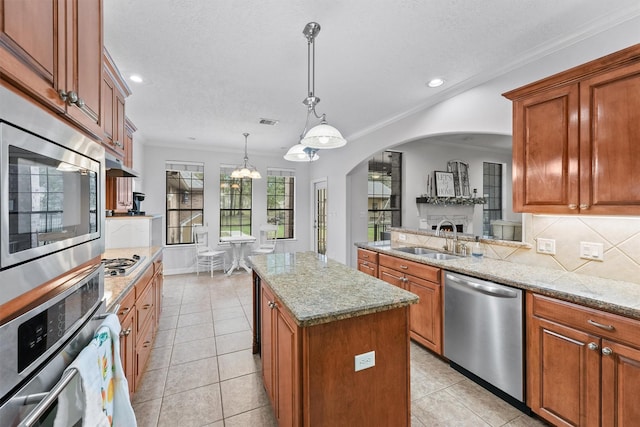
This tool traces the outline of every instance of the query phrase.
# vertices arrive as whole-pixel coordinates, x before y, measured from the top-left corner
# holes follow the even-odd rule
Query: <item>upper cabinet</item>
[[[640,215],[640,188],[633,179],[640,167],[640,56],[639,44],[504,94],[513,101],[513,208],[518,212],[561,214]]]
[[[96,139],[102,139],[101,107],[103,26],[102,19],[102,0],[76,0],[42,1],[0,0],[0,78],[69,120]]]
[[[105,48],[104,52],[103,89],[103,145],[114,154],[122,158],[126,166],[127,163],[125,145],[127,140],[125,109],[125,100],[131,93],[115,64],[108,53]]]

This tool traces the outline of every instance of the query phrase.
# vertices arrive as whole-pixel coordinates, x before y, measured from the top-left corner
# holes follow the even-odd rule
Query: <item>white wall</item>
[[[134,155],[134,168],[142,175],[135,182],[135,189],[145,193],[146,197],[142,204],[142,209],[148,214],[166,214],[165,201],[165,165],[167,161],[204,162],[205,187],[204,202],[204,221],[209,227],[211,236],[219,236],[219,195],[220,181],[219,177],[220,165],[235,165],[242,162],[243,153],[225,153],[179,147],[160,147],[135,143],[137,149]],[[310,228],[309,167],[309,163],[297,163],[285,161],[281,156],[261,155],[254,154],[249,151],[250,162],[262,173],[263,179],[253,181],[252,226],[252,235],[259,236],[258,227],[266,221],[266,176],[268,167],[292,169],[296,169],[296,240],[278,241],[278,252],[291,251],[291,252],[309,250]],[[164,256],[165,274],[174,274],[194,271],[194,249],[192,245],[172,245],[165,248]],[[166,218],[163,218],[163,243],[166,242]]]
[[[468,132],[475,133],[511,134],[511,102],[501,96],[504,92],[624,48],[639,42],[640,17],[636,17],[611,29],[578,41],[570,48],[550,53],[546,57],[521,67],[436,105],[391,123],[365,135],[350,138],[347,146],[341,149],[324,151],[319,161],[313,163],[311,167],[311,179],[328,176],[329,213],[328,220],[328,251],[335,260],[351,263],[354,242],[359,238],[359,233],[351,229],[360,214],[359,203],[352,201],[357,197],[347,197],[356,194],[347,188],[351,183],[350,173],[365,160],[375,153],[400,144],[440,134]],[[366,103],[352,107],[366,110]]]

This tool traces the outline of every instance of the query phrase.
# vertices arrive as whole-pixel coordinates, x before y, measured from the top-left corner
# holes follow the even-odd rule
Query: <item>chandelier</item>
[[[248,163],[247,144],[247,139],[250,133],[243,133],[245,140],[245,144],[244,159],[243,165],[238,166],[233,170],[231,174],[231,178],[242,178],[261,179],[261,175],[254,166]]]
[[[327,123],[326,114],[319,115],[315,109],[316,105],[320,102],[320,98],[315,95],[315,40],[321,28],[319,24],[315,22],[309,22],[302,31],[307,40],[308,62],[308,69],[307,78],[308,86],[307,97],[302,101],[307,107],[307,114],[305,126],[301,134],[299,143],[290,148],[284,158],[291,161],[313,161],[318,159],[317,150],[337,148],[344,146],[347,142],[338,130]],[[320,124],[309,129],[310,120],[312,115],[316,119],[320,119]]]

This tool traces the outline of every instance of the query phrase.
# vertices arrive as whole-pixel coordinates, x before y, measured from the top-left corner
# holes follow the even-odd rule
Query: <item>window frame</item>
[[[219,226],[218,239],[231,235],[233,231],[238,231],[245,234],[251,235],[252,231],[253,199],[253,183],[251,178],[231,178],[231,173],[236,167],[228,165],[221,165],[219,172],[220,182],[219,213]],[[233,206],[233,198],[231,199],[230,208],[222,207],[226,200],[224,193],[228,187],[229,191],[239,189],[240,193],[239,195],[240,199],[238,208]],[[241,220],[239,225],[240,230],[233,230],[233,224],[223,224],[224,219],[227,218],[231,221],[233,216],[238,216],[231,213],[235,211],[243,212],[239,216]],[[250,208],[241,207],[244,200],[245,204],[248,199]],[[235,184],[240,187],[234,188]],[[226,211],[230,215],[225,215]],[[244,220],[248,218],[248,223]]]
[[[267,168],[267,189],[266,204],[267,224],[279,225],[276,237],[279,240],[292,240],[296,239],[296,208],[297,182],[295,170],[287,169]],[[282,195],[270,193],[272,188],[276,188],[275,185],[271,186],[269,181],[280,178],[284,179],[284,191]],[[290,208],[269,208],[278,202],[270,203],[270,199],[278,197],[279,195],[283,198],[282,203],[287,205],[286,201],[289,199]],[[285,219],[285,224],[278,220],[279,215],[276,214],[283,212]],[[288,177],[293,181],[287,185],[286,182]],[[290,223],[286,222],[286,217],[290,217]],[[287,187],[293,187],[289,191],[290,194],[288,195]]]
[[[165,211],[166,217],[165,226],[166,246],[190,245],[194,243],[191,227],[198,225],[203,225],[203,221],[205,213],[204,195],[205,193],[205,183],[204,162],[165,161]],[[181,191],[181,180],[178,184],[178,192],[169,192],[170,182],[169,173],[175,173],[188,172],[191,174],[190,179],[190,191],[184,190]],[[190,225],[181,226],[183,213],[190,212],[190,216],[191,220]],[[170,196],[177,195],[180,197],[177,208],[169,207],[176,201],[170,201]],[[201,190],[194,192],[194,182],[201,182]],[[194,196],[200,192],[199,201],[200,208],[194,206],[194,200],[199,200]],[[177,212],[179,221],[177,227],[172,221]],[[191,204],[189,208],[179,206],[187,203]],[[178,233],[178,241],[174,241],[176,229]],[[200,175],[202,179],[193,179],[196,174]]]

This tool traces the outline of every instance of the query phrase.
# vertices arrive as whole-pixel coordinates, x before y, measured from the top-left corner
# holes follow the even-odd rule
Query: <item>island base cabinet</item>
[[[321,324],[301,327],[276,297],[271,289],[254,272],[254,279],[261,293],[255,300],[259,308],[260,330],[259,350],[262,358],[264,384],[280,427],[298,426],[313,427],[332,426],[368,427],[385,426],[410,426],[410,369],[409,310],[408,306]],[[375,351],[375,366],[356,371],[355,356]]]
[[[640,393],[640,338],[637,333],[640,328],[639,321],[534,294],[527,293],[527,373],[528,379],[527,404],[537,414],[557,426],[596,426],[619,427],[637,425],[640,415],[638,400]]]

